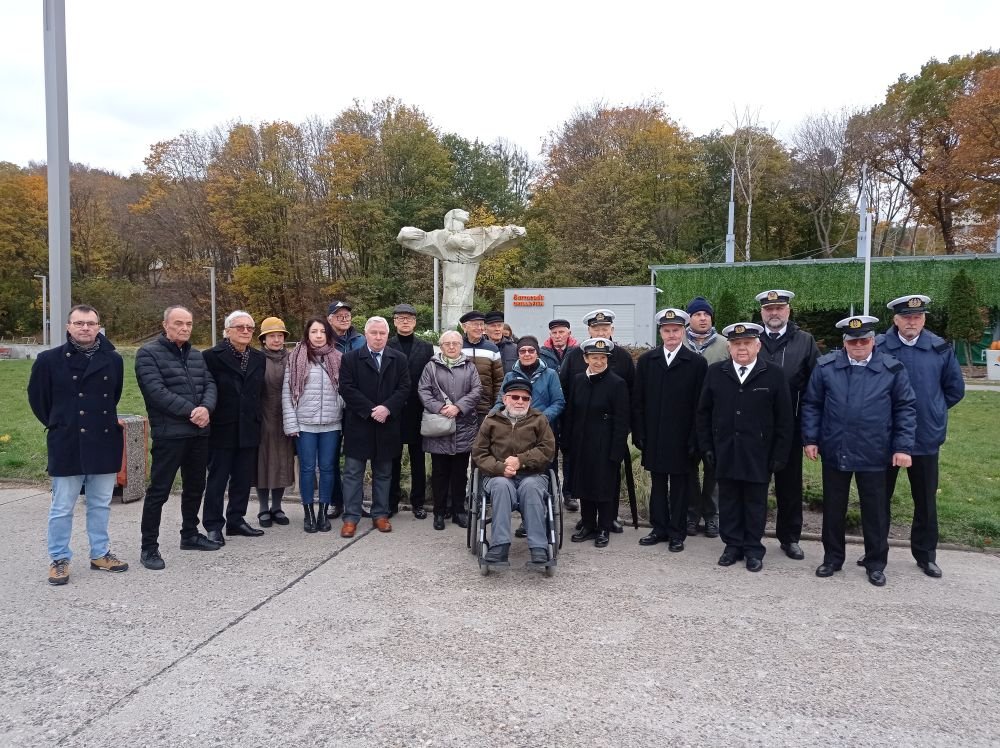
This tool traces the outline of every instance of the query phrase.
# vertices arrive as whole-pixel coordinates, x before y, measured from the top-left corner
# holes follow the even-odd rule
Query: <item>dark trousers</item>
[[[823,493],[823,516],[822,539],[824,547],[824,562],[839,569],[843,564],[845,559],[846,516],[848,505],[850,482],[853,475],[859,494],[863,535],[865,547],[865,567],[871,571],[885,569],[888,555],[888,514],[886,506],[886,471],[860,472],[840,471],[824,463],[822,467]]]
[[[688,495],[688,521],[697,525],[703,518],[706,522],[718,519],[719,511],[719,499],[714,470],[704,463],[699,456],[692,461],[692,468],[688,475],[689,484]],[[703,479],[699,481],[698,465],[703,465]]]
[[[672,541],[683,541],[686,536],[685,528],[687,515],[689,478],[688,474],[669,474],[652,472],[649,502],[650,519],[653,530],[659,538],[668,538]]]
[[[907,471],[914,507],[910,542],[912,556],[919,562],[936,562],[936,547],[938,543],[938,529],[936,496],[939,480],[939,454],[912,456],[912,465]],[[890,518],[891,499],[894,492],[899,471],[898,467],[890,467],[886,472],[886,489],[887,525]]]
[[[154,439],[151,450],[150,482],[145,495],[141,521],[141,549],[158,549],[158,538],[163,506],[167,500],[178,470],[180,469],[182,480],[181,507],[182,523],[180,534],[182,538],[190,538],[198,534],[199,516],[206,480],[206,469],[209,453],[209,437],[191,437],[178,439]]]
[[[470,453],[465,452],[452,455],[431,453],[432,473],[431,477],[433,498],[433,514],[438,515],[443,515],[449,512],[454,514],[465,512],[464,502]]]
[[[415,441],[406,444],[410,463],[411,479],[409,495],[411,507],[422,507],[425,501],[426,487],[426,472],[424,454],[422,447],[422,439],[418,437]],[[393,461],[390,491],[390,512],[397,513],[401,496],[401,477],[402,455]]]
[[[580,508],[581,516],[584,526],[604,530],[611,532],[614,521],[617,517],[617,501],[606,501],[598,502],[584,499],[580,499]]]
[[[801,433],[796,430],[788,460],[784,469],[773,474],[776,498],[776,522],[775,529],[777,538],[781,544],[798,543],[801,536],[803,517],[802,511],[803,499],[802,477],[803,463],[803,451],[801,447]]]
[[[234,448],[212,447],[209,458],[208,471],[204,500],[203,525],[207,531],[220,530],[225,526],[234,527],[245,521],[252,480],[256,473],[258,447]],[[223,511],[227,483],[229,499],[224,516]]]
[[[723,479],[718,479],[720,535],[725,544],[727,552],[749,558],[763,559],[766,550],[762,542],[766,524],[768,483],[761,483]]]

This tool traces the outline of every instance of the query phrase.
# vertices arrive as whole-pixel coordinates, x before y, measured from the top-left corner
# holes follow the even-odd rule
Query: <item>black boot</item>
[[[316,529],[321,532],[328,532],[332,529],[330,519],[329,520],[327,510],[330,505],[321,503],[320,505],[320,509],[316,516]]]
[[[317,530],[317,521],[315,509],[315,505],[311,503],[303,505],[304,513],[304,531],[307,533],[315,533]]]

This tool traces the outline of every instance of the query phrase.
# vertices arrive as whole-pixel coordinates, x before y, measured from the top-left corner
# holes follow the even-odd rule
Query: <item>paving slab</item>
[[[298,507],[289,505],[290,526],[271,528],[263,538],[234,538],[219,552],[183,552],[178,549],[179,502],[172,498],[165,508],[161,547],[168,569],[153,573],[138,564],[139,504],[113,505],[112,546],[133,568],[117,575],[88,570],[82,507],[76,514],[71,582],[60,589],[47,586],[44,535],[48,493],[38,492],[3,504],[5,527],[0,556],[0,619],[5,645],[0,652],[0,745],[33,746],[265,746],[276,745],[401,746],[890,745],[995,745],[1000,731],[1000,687],[995,676],[1000,657],[1000,558],[953,550],[938,553],[945,577],[933,581],[922,574],[904,548],[891,548],[887,588],[873,588],[853,563],[829,580],[813,576],[822,554],[818,543],[805,542],[806,561],[790,561],[770,539],[763,573],[716,566],[722,543],[700,537],[688,539],[684,553],[639,547],[634,529],[613,537],[609,549],[566,542],[553,579],[524,569],[528,549],[516,543],[510,570],[482,577],[465,546],[465,531],[451,524],[441,533],[406,512],[395,518],[391,535],[367,529],[350,542],[333,533],[303,534]]]

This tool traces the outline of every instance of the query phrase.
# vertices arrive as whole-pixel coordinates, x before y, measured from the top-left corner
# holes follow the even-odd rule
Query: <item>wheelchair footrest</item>
[[[492,568],[510,568],[510,564],[509,561],[501,562],[488,562],[481,558],[480,557],[479,562],[480,567],[485,566]]]

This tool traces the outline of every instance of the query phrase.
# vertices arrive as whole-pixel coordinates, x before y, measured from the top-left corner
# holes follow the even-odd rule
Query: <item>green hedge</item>
[[[656,271],[655,284],[661,291],[658,295],[658,307],[675,306],[682,308],[692,298],[701,294],[716,304],[726,295],[737,305],[736,311],[747,319],[755,317],[759,307],[754,297],[762,291],[775,288],[791,290],[797,295],[792,305],[796,311],[837,311],[846,316],[853,303],[856,314],[863,310],[864,264],[860,259],[844,262],[796,261],[718,265],[673,266]],[[870,308],[875,317],[886,319],[886,302],[909,293],[924,293],[941,305],[946,302],[953,277],[964,267],[975,283],[979,305],[1000,310],[1000,255],[978,255],[920,260],[893,258],[875,258],[872,262]]]

